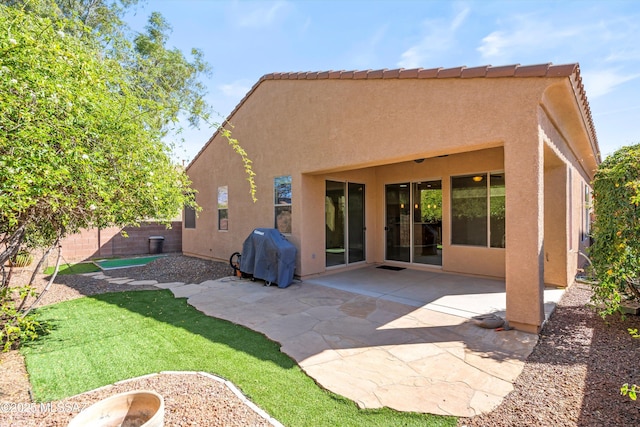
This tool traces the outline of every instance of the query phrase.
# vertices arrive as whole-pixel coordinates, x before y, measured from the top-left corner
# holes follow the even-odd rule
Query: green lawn
[[[35,399],[41,402],[63,398],[124,379],[166,370],[205,371],[231,380],[256,404],[287,426],[455,426],[456,418],[393,411],[387,408],[379,410],[359,410],[353,402],[323,390],[297,366],[293,360],[279,351],[279,346],[262,335],[241,326],[206,316],[187,304],[185,299],[176,299],[169,290],[113,293],[78,299],[38,309],[41,318],[50,322],[52,329],[50,334],[26,345],[23,349]]]
[[[75,274],[80,274],[84,273],[97,272],[101,269],[91,262],[84,262],[86,263],[66,264],[61,264],[59,268],[58,275]],[[55,266],[51,266],[44,269],[44,274],[50,275],[54,273]]]
[[[103,269],[110,269],[126,267],[143,266],[163,256],[164,255],[155,255],[153,256],[142,257],[122,258],[107,259],[101,260],[96,260],[95,263]]]

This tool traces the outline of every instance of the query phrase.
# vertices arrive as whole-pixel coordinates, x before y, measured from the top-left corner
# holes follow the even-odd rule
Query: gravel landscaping
[[[640,355],[640,339],[632,339],[626,328],[640,328],[640,316],[628,316],[624,323],[618,318],[610,318],[606,323],[588,306],[591,293],[589,285],[575,284],[566,292],[549,321],[545,324],[538,343],[527,360],[523,371],[514,384],[514,391],[508,395],[499,407],[491,413],[469,419],[459,419],[459,425],[484,427],[503,426],[631,426],[640,424],[640,401],[633,401],[618,392],[623,383],[640,383],[640,367],[637,362]]]
[[[538,343],[514,385],[514,391],[491,413],[459,420],[458,426],[577,426],[640,425],[640,401],[633,401],[618,392],[624,382],[640,383],[640,367],[637,362],[640,355],[640,340],[631,338],[626,328],[640,328],[640,317],[630,315],[623,324],[618,318],[605,322],[588,306],[590,291],[588,286],[577,284],[568,290],[543,330]],[[173,426],[194,425],[216,425],[235,426],[268,425],[267,420],[257,414],[223,384],[203,375],[164,374],[122,383],[109,389],[101,389],[52,403],[50,407],[59,411],[17,411],[18,407],[30,408],[29,384],[21,355],[14,351],[0,356],[0,407],[0,425],[27,426],[63,426],[76,414],[77,410],[116,392],[145,388],[156,390],[166,398],[165,424]],[[174,255],[154,261],[146,266],[109,271],[108,276],[165,282],[197,283],[230,275],[232,271],[227,264]],[[79,275],[59,276],[49,293],[42,300],[43,305],[99,293],[132,290],[131,286],[113,283]],[[158,289],[152,286],[135,286],[135,290]],[[23,273],[16,276],[14,284],[27,276]],[[43,275],[39,279],[39,287],[44,286],[45,280]]]

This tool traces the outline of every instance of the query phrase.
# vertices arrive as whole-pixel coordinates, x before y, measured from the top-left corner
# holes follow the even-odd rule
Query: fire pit
[[[71,420],[67,427],[91,426],[96,427],[162,427],[164,423],[164,402],[163,397],[154,391],[136,390],[115,395],[97,402],[81,412]]]

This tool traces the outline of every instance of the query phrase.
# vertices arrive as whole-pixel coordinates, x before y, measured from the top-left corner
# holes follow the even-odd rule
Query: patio
[[[524,362],[537,342],[537,335],[516,331],[498,331],[480,328],[469,321],[472,316],[493,312],[504,314],[506,297],[504,281],[430,271],[405,270],[395,271],[369,266],[355,270],[337,272],[293,284],[289,288],[265,287],[261,283],[232,277],[195,284],[170,283],[157,285],[171,290],[176,297],[187,297],[189,303],[206,314],[238,323],[262,333],[281,344],[282,350],[296,360],[303,370],[325,388],[353,400],[362,408],[389,407],[398,410],[468,417],[490,411],[513,389],[513,382],[522,370]],[[548,316],[564,291],[560,289],[547,289],[545,293],[545,310]]]

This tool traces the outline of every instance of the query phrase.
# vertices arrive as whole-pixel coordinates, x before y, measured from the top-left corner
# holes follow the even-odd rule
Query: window
[[[185,205],[184,207],[184,211],[182,214],[182,220],[184,223],[184,228],[196,228],[196,210],[190,206]],[[194,196],[195,198],[195,193]]]
[[[194,208],[193,207],[185,206],[184,209],[184,227],[187,229],[195,229],[196,227],[196,212]]]
[[[582,205],[582,217],[582,235],[581,237],[583,241],[590,237],[591,215],[591,192],[589,186],[584,182],[584,196]]]
[[[274,179],[274,193],[275,215],[275,228],[284,234],[290,234],[292,231],[291,217],[292,211],[292,201],[291,176],[281,176]]]
[[[222,186],[218,188],[217,202],[218,216],[218,230],[228,230],[228,186]]]
[[[505,211],[506,202],[505,181],[504,174],[490,174],[490,226],[489,230],[490,234],[490,246],[496,248],[505,248],[506,229],[505,224],[505,219],[506,209]]]
[[[504,174],[483,174],[455,177],[451,177],[451,244],[505,248],[505,183]]]

